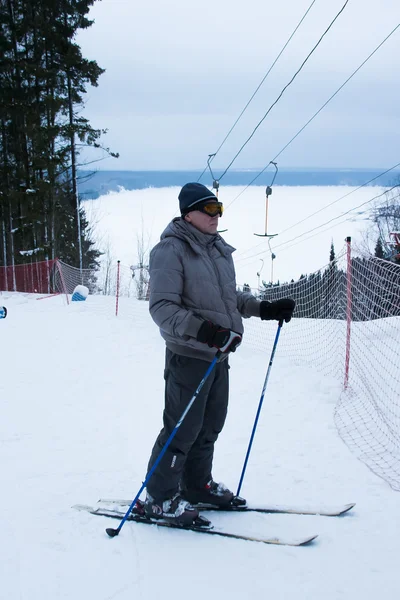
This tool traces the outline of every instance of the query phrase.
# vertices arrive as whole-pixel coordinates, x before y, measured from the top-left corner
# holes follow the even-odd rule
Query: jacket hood
[[[189,244],[194,252],[198,254],[202,254],[202,249],[210,245],[214,245],[224,256],[231,254],[235,251],[235,248],[231,246],[218,234],[205,234],[186,221],[184,218],[179,217],[172,220],[160,236],[160,240],[163,240],[169,237],[174,237],[182,240]]]

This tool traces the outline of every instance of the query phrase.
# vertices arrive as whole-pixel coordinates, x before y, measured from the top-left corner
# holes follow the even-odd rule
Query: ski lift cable
[[[307,241],[320,234],[329,231],[333,228],[343,224],[344,223],[349,220],[348,218],[333,225],[329,224],[324,230],[314,233],[308,237],[307,238],[296,241],[292,244],[281,249],[280,252],[284,252],[301,243],[304,241]],[[393,199],[400,198],[400,194],[396,196],[395,195]]]
[[[270,113],[272,109],[280,100],[287,89],[293,82],[297,76],[302,70],[303,68],[322,41],[346,7],[349,1],[350,0],[346,0],[345,4],[341,8],[319,39],[290,80],[284,87],[276,99],[269,108],[252,132],[223,172],[219,179],[220,180],[224,177],[237,158],[254,135],[259,127]]]
[[[280,253],[284,252],[301,243],[307,241],[324,233],[329,232],[334,228],[342,224],[349,219],[345,219],[345,220],[340,222],[333,225],[329,225],[326,229],[314,233],[308,237],[296,242],[291,245],[284,248],[280,250]],[[255,259],[250,262],[245,264],[241,264],[238,268],[247,267],[255,262],[260,259],[257,258],[256,257],[268,251],[266,250],[255,255],[255,258]],[[341,256],[340,254],[336,256],[336,260],[340,260]],[[241,260],[245,261],[247,258]],[[235,265],[237,261],[236,260]],[[324,267],[321,268],[324,269]]]
[[[283,242],[274,248],[276,248],[285,245],[310,233],[333,222],[334,221],[343,217],[347,215],[377,199],[387,194],[387,193],[400,186],[400,184],[397,184],[368,200],[362,203],[357,206],[352,208],[329,220],[324,223],[313,228],[291,239],[286,242]]]
[[[371,202],[381,197],[394,189],[399,187],[400,184],[397,184],[368,200],[353,208],[329,220],[324,223],[309,230],[285,242],[283,242],[275,246],[275,250],[286,246],[292,242],[301,238],[304,236],[314,232],[321,228],[331,224],[332,222],[345,216],[349,214]],[[266,251],[247,257],[239,258],[236,262],[249,259],[262,254],[268,250],[264,250]],[[340,223],[342,223],[349,219],[346,219]],[[399,195],[394,198],[400,197],[400,193]]]
[[[355,207],[343,213],[312,229],[299,235],[292,239],[282,243],[281,245],[286,245],[300,238],[321,228],[331,224],[334,221],[352,213],[356,210],[377,199],[383,196],[394,189],[400,186],[400,184],[397,184],[392,187]],[[348,218],[340,222],[342,223],[348,220]],[[394,197],[396,198],[400,196],[400,195]]]
[[[315,237],[324,233],[329,232],[334,228],[344,223],[350,219],[345,219],[333,225],[329,224],[326,228],[316,232],[311,235],[307,237],[294,242],[293,244],[284,247],[280,249],[280,254],[298,245],[299,244],[309,240]],[[254,255],[254,260],[251,260],[249,263],[241,264],[240,267],[249,266],[258,260],[257,257],[268,252],[267,248],[266,250],[260,252]],[[245,257],[234,262],[235,263],[248,260],[253,258],[253,256],[249,257]]]
[[[400,162],[395,165],[389,169],[381,173],[377,176],[371,179],[367,182],[352,190],[339,198],[328,204],[324,207],[306,217],[302,220],[294,224],[279,233],[281,234],[285,233],[296,226],[304,222],[310,218],[318,214],[324,210],[330,207],[336,203],[352,194],[379,178],[396,168],[400,166]]]
[[[212,156],[212,161],[219,152],[238,123],[241,118],[247,109],[261,87],[274,67],[285,50],[310,11],[316,0],[313,0],[312,2],[306,11],[288,39],[281,50],[268,70],[255,90],[235,121],[228,132],[215,153]],[[209,166],[209,164],[207,164],[197,181],[199,182]]]
[[[388,173],[396,168],[400,166],[400,162],[393,166],[364,183],[356,188],[345,194],[323,207],[317,211],[309,215],[303,219],[283,230],[277,235],[282,235],[296,226],[301,224],[310,218],[316,215],[335,204],[341,200],[347,197]],[[262,243],[241,252],[238,256],[240,256],[244,253],[254,250],[262,245]]]
[[[301,128],[287,143],[275,156],[272,160],[275,161],[318,115],[331,101],[373,56],[386,42],[396,31],[400,26],[400,22],[382,41],[356,69],[352,73],[344,82],[328,99]],[[270,161],[249,183],[229,204],[225,209],[226,211],[266,170],[272,161]]]

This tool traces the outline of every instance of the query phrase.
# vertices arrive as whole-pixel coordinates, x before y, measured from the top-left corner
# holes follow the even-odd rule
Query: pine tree
[[[335,263],[335,253],[333,241],[331,242],[330,253],[329,258],[330,266],[336,266]]]
[[[381,238],[379,237],[376,244],[374,256],[378,258],[383,259],[384,257],[384,252]]]
[[[337,290],[336,281],[338,273],[338,268],[336,263],[336,259],[333,241],[331,243],[329,258],[329,264],[322,277],[323,288],[324,292],[324,318],[336,318],[337,314],[337,300],[336,296]]]
[[[76,266],[91,267],[96,265],[99,254],[94,248],[88,230],[88,224],[80,204],[77,187],[77,162],[80,148],[86,145],[100,147],[100,139],[105,130],[94,129],[87,120],[79,114],[87,85],[96,86],[103,71],[96,62],[86,60],[74,40],[78,30],[89,27],[93,23],[86,17],[95,0],[42,0],[36,3],[29,0],[0,0],[0,90],[0,232],[2,249],[0,259],[3,264],[21,264],[30,254],[42,259],[58,257]]]

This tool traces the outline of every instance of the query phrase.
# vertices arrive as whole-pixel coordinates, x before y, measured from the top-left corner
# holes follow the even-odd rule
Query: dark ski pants
[[[228,360],[216,364],[196,399],[176,433],[167,450],[148,483],[147,488],[148,493],[159,502],[171,498],[182,487],[190,489],[203,487],[211,478],[214,445],[225,423],[228,402],[229,388]],[[209,366],[208,362],[175,354],[167,348],[164,376],[165,380],[165,406],[163,416],[163,427],[154,445],[148,467],[149,472],[178,421],[194,394]]]

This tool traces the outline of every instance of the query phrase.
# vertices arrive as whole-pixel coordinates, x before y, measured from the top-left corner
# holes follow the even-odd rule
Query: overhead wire
[[[335,200],[301,220],[281,231],[276,235],[282,235],[288,231],[299,225],[303,223],[314,216],[322,212],[335,204],[341,200],[347,197],[380,178],[391,171],[400,166],[400,162],[374,177],[370,179],[366,182],[359,186],[353,189],[349,192],[341,196]],[[252,247],[247,250],[242,251],[238,256],[242,256],[242,254],[246,253],[252,250],[254,250],[262,245],[262,242]]]
[[[357,206],[352,208],[345,212],[305,232],[293,238],[274,247],[274,250],[291,243],[300,238],[321,228],[331,224],[332,222],[345,216],[364,206],[377,199],[385,195],[394,189],[399,187],[400,184],[396,184],[390,188]],[[261,252],[247,257],[239,258],[236,262],[247,260],[258,256],[269,251],[267,249]],[[345,219],[344,222],[349,219]]]
[[[315,227],[308,231],[293,238],[289,241],[293,241],[326,225],[327,225],[340,218],[351,213],[365,205],[387,194],[387,193],[400,186],[400,184],[397,184],[368,200],[362,203],[357,206],[352,208],[320,225]],[[283,242],[275,248],[285,245],[290,242]]]
[[[261,176],[267,169],[271,163],[277,159],[288,147],[304,130],[332,100],[357,73],[372,57],[382,46],[395,32],[400,26],[400,22],[369,55],[352,73],[344,82],[328,99],[301,128],[289,141],[274,157],[247,185],[226,207],[225,211]]]
[[[343,199],[347,197],[378,179],[389,172],[400,166],[400,162],[395,165],[371,179],[367,182],[361,185],[347,193],[342,196],[336,200],[330,203],[324,207],[313,213],[307,217],[294,224],[280,232],[280,234],[286,233],[288,231],[292,229],[296,226],[303,223],[303,222],[325,210],[338,202]]]
[[[303,239],[281,249],[280,253],[284,252],[297,245],[300,243],[304,242],[330,230],[335,227],[341,225],[344,221],[334,225],[330,225],[325,229],[317,232],[304,239]],[[244,264],[240,264],[239,268],[246,267],[257,261],[259,259],[256,257],[263,255],[268,250],[266,250],[249,257],[245,257],[241,259],[235,260],[235,264],[239,262],[241,263],[249,259],[249,262]]]
[[[254,135],[257,130],[270,113],[272,109],[279,101],[287,89],[293,82],[310,58],[339,17],[345,9],[349,1],[347,0],[346,1],[317,42],[302,63],[290,80],[284,87],[276,99],[272,104],[244,143],[220,176],[219,181],[223,178],[237,158]]]
[[[313,0],[308,8],[279,53],[257,87],[246,104],[233,124],[223,140],[217,150],[212,156],[212,160],[214,160],[216,156],[224,145],[230,135],[238,123],[252,101],[279,59],[303,22],[310,11],[316,0]],[[209,162],[199,177],[197,181],[199,182],[209,166]]]
[[[326,233],[327,231],[331,231],[332,228],[336,227],[344,223],[349,219],[346,219],[334,225],[329,224],[327,228],[321,231],[316,232],[309,236],[281,249],[280,252],[284,252],[296,246],[300,243],[307,241],[321,234],[322,233]],[[267,250],[264,251],[257,254],[252,257],[246,257],[235,262],[244,261],[251,258],[255,258],[267,252]],[[256,260],[252,260],[245,265],[240,266],[248,266]],[[394,199],[400,198],[400,193],[399,195],[392,197]],[[325,224],[320,227],[327,225]]]

